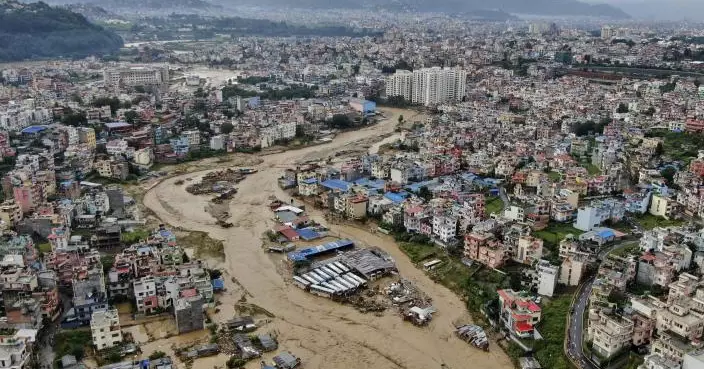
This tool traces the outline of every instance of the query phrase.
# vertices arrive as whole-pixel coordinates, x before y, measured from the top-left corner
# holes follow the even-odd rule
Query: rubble
[[[471,344],[476,347],[486,351],[490,350],[489,349],[489,341],[488,337],[483,328],[477,325],[467,324],[457,327],[455,332],[458,337],[463,340]]]
[[[186,189],[189,193],[196,195],[215,193],[226,193],[235,189],[231,186],[240,182],[246,177],[246,174],[239,170],[230,169],[226,169],[208,173],[202,178],[200,182],[189,185]]]

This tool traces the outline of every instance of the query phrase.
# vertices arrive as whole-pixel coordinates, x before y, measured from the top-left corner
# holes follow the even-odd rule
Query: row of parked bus
[[[333,262],[314,269],[306,273],[293,277],[293,281],[296,286],[319,296],[330,298],[334,296],[342,296],[351,294],[366,284],[366,280],[350,271],[348,267],[339,262]]]

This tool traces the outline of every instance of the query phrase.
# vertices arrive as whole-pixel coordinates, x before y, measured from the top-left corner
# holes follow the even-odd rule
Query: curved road
[[[588,306],[588,300],[591,294],[594,279],[593,277],[586,281],[582,286],[572,308],[568,333],[567,350],[566,354],[583,369],[595,369],[599,368],[583,353],[583,336],[586,334],[583,319],[585,311]],[[637,241],[621,241],[601,251],[597,258],[601,260],[613,251],[617,251],[630,245],[637,244]]]
[[[390,238],[370,233],[365,229],[330,224],[332,233],[353,239],[358,243],[381,247],[393,257],[401,274],[412,281],[432,298],[438,312],[428,327],[419,328],[404,322],[390,309],[381,316],[360,313],[353,308],[311,295],[293,286],[281,276],[280,270],[285,267],[281,257],[265,253],[261,247],[263,234],[274,225],[272,212],[266,206],[273,196],[284,200],[289,198],[276,184],[283,168],[305,160],[328,157],[337,152],[379,140],[379,136],[392,133],[399,114],[410,117],[409,111],[387,110],[389,118],[374,126],[340,135],[331,143],[263,157],[264,162],[256,167],[258,171],[239,183],[237,194],[230,205],[232,228],[224,229],[216,225],[213,218],[202,210],[208,201],[208,197],[188,195],[183,186],[174,185],[177,180],[204,175],[208,171],[186,174],[165,180],[145,194],[144,203],[163,221],[173,226],[208,232],[211,237],[225,241],[225,261],[207,261],[212,266],[225,270],[227,292],[222,296],[214,320],[220,322],[230,319],[236,314],[234,306],[243,297],[249,303],[265,309],[274,316],[264,329],[277,331],[281,350],[288,350],[301,357],[306,368],[373,368],[377,369],[406,368],[428,369],[437,368],[459,369],[469,366],[488,369],[513,368],[511,361],[498,346],[488,353],[475,349],[453,336],[453,322],[470,320],[464,302],[449,290],[433,282],[404,255]],[[318,212],[312,210],[308,213],[316,220],[322,219]],[[251,362],[246,368],[258,368],[259,364]]]

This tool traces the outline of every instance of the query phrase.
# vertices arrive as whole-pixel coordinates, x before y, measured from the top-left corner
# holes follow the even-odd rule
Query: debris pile
[[[385,288],[385,293],[390,299],[392,304],[398,308],[399,313],[405,321],[410,321],[416,325],[421,326],[426,324],[432,319],[432,315],[437,310],[431,305],[432,299],[416,287],[409,281],[405,279],[401,279],[391,284]]]
[[[200,182],[192,184],[186,187],[186,190],[190,193],[196,195],[215,193],[225,193],[230,191],[233,189],[233,185],[240,182],[245,178],[245,174],[238,170],[228,169],[207,173]]]
[[[388,307],[388,303],[379,300],[378,288],[373,288],[375,289],[370,289],[361,294],[350,296],[347,301],[359,311],[363,313],[373,312],[377,313],[385,311]]]
[[[457,328],[455,332],[458,337],[463,340],[469,343],[478,348],[488,351],[489,349],[489,342],[488,337],[482,327],[476,325],[470,324],[466,324],[468,325],[463,325]]]

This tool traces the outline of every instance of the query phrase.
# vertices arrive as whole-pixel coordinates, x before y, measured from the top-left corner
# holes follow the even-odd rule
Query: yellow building
[[[96,148],[96,137],[95,132],[93,128],[84,127],[80,127],[82,128],[79,128],[79,142],[83,144],[85,144],[92,148]]]
[[[649,211],[650,214],[656,216],[663,217],[670,220],[670,217],[674,212],[676,205],[676,200],[672,199],[659,195],[653,195]]]

